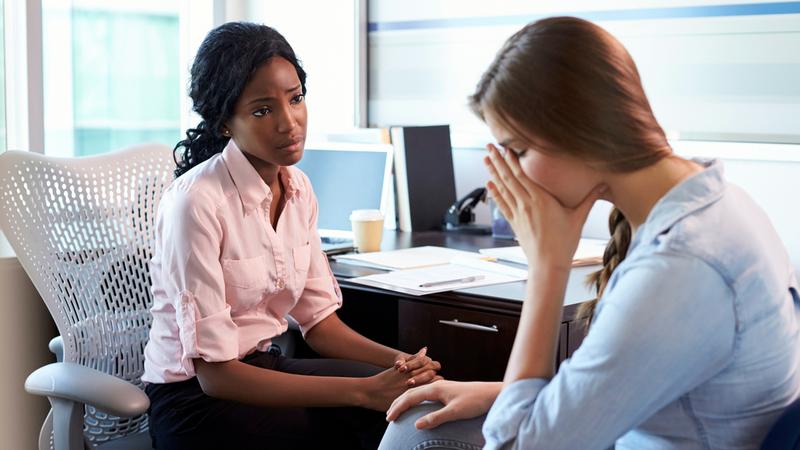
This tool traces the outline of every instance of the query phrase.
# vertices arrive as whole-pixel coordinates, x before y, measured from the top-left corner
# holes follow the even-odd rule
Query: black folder
[[[449,125],[439,125],[437,126],[418,126],[394,127],[390,130],[395,154],[395,174],[397,193],[398,226],[401,231],[416,231],[437,230],[442,228],[442,220],[448,208],[456,201],[455,182]]]

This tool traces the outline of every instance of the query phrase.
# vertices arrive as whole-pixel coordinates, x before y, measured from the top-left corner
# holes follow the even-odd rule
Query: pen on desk
[[[423,283],[418,286],[421,288],[427,288],[450,284],[455,283],[467,283],[481,280],[485,277],[482,275],[476,275],[457,279],[446,280],[431,282]]]

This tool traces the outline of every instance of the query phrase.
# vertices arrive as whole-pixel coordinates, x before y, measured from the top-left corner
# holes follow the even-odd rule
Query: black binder
[[[450,206],[456,201],[455,182],[449,125],[425,126],[392,127],[391,136],[395,154],[395,173],[397,197],[398,226],[401,231],[421,231],[441,229],[443,217]]]

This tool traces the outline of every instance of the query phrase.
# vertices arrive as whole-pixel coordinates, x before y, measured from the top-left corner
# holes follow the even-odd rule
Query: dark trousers
[[[385,415],[379,412],[353,407],[325,408],[305,408],[295,407],[275,408],[255,406],[210,397],[204,394],[196,377],[182,382],[147,385],[146,392],[150,399],[150,432],[155,450],[211,449],[296,450],[307,449],[376,449],[386,427]],[[292,359],[280,355],[280,350],[273,347],[269,352],[255,352],[242,361],[257,367],[295,374],[323,376],[362,377],[372,376],[383,370],[372,365],[350,361],[326,359]]]

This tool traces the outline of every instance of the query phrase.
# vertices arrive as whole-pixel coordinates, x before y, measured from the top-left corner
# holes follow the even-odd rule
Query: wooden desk
[[[348,278],[376,273],[381,271],[331,261],[331,267],[341,286],[345,303],[339,314],[344,321],[361,333],[377,341],[413,353],[423,346],[428,346],[428,354],[443,364],[442,374],[448,379],[463,380],[501,380],[510,354],[525,293],[525,281],[435,294],[420,297],[349,283]],[[586,276],[599,268],[592,266],[573,269],[567,286],[557,360],[557,364],[569,357],[582,341],[584,333],[582,322],[575,317],[580,303],[594,298],[594,293],[585,284]],[[400,249],[426,245],[433,245],[472,251],[482,248],[516,245],[513,241],[495,239],[491,237],[439,232],[406,233],[389,231],[384,233],[382,250]]]

